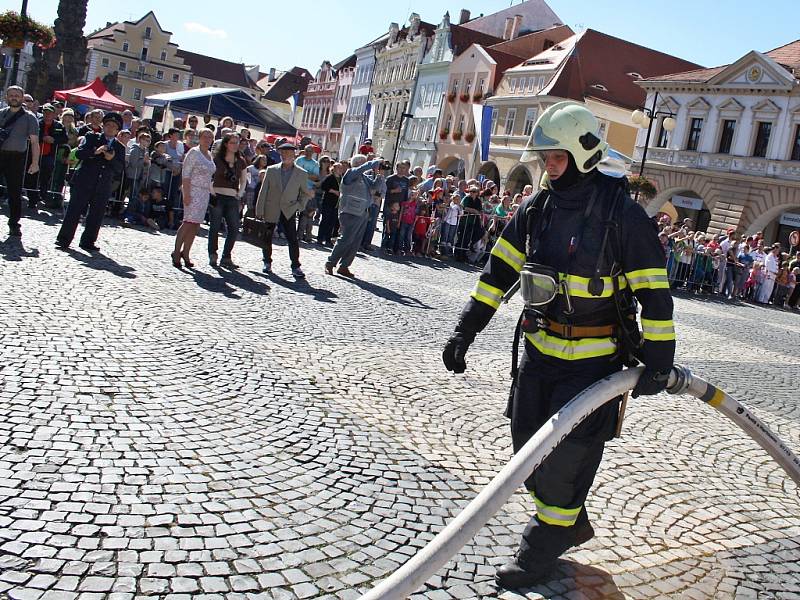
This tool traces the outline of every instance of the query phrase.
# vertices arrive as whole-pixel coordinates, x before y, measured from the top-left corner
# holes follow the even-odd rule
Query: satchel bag
[[[4,144],[10,136],[11,132],[11,129],[18,119],[25,113],[25,109],[22,108],[12,115],[11,118],[7,119],[0,128],[0,150]]]

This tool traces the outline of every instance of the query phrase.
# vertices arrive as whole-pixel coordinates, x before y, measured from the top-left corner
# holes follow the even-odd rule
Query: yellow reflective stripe
[[[475,290],[471,293],[471,297],[490,306],[495,309],[498,309],[504,293],[501,289],[495,287],[478,280]]]
[[[574,525],[582,508],[564,508],[548,505],[539,500],[531,491],[531,495],[535,503],[537,511],[537,517],[543,522],[551,525],[562,526],[570,526]]]
[[[550,335],[541,330],[534,333],[526,333],[526,339],[542,354],[565,360],[577,360],[612,355],[617,351],[617,345],[611,337],[587,338],[569,340]]]
[[[636,291],[640,289],[668,289],[669,286],[666,269],[662,268],[654,268],[638,270],[625,273],[625,276],[632,290]]]
[[[590,293],[588,288],[591,278],[583,277],[575,275],[560,273],[561,280],[566,280],[570,297],[589,298],[607,298],[613,296],[613,282],[611,277],[601,277],[603,284],[603,291],[599,296],[595,296]],[[620,276],[618,278],[620,290],[626,288],[627,284],[625,278]],[[559,293],[563,293],[561,287]]]
[[[525,254],[516,249],[510,242],[501,236],[497,241],[490,254],[496,256],[505,262],[517,272],[521,270],[525,262]]]
[[[659,341],[672,341],[676,339],[674,327],[674,322],[671,320],[656,320],[641,318],[642,328],[642,332],[644,340]]]

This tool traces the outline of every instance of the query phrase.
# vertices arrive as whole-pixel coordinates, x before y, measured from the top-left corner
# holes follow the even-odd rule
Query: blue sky
[[[204,0],[139,1],[89,0],[86,32],[105,25],[107,21],[136,20],[150,10],[154,11],[164,29],[173,32],[173,40],[184,49],[234,61],[282,69],[298,65],[315,72],[324,58],[336,62],[348,56],[352,50],[386,31],[390,21],[404,22],[410,12],[417,11],[425,21],[438,23],[446,10],[456,22],[461,8],[471,9],[473,15],[492,12],[510,6],[510,0],[421,0],[376,3],[375,8],[366,10],[364,0],[331,0],[307,2],[289,2],[278,0],[258,0],[233,3]],[[730,63],[752,49],[765,51],[800,38],[800,0],[763,0],[756,5],[750,0],[673,0],[670,5],[629,1],[548,0],[551,7],[572,29],[591,28],[707,66]],[[29,0],[29,13],[39,20],[52,22],[56,16],[58,0]],[[19,9],[19,1],[0,0],[0,9]],[[325,5],[326,11],[314,10]]]

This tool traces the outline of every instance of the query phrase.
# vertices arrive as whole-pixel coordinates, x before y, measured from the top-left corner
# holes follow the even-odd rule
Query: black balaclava
[[[584,178],[584,174],[580,172],[571,153],[567,151],[568,157],[568,167],[558,179],[550,179],[550,185],[553,190],[558,191],[562,191],[568,189],[580,181]]]

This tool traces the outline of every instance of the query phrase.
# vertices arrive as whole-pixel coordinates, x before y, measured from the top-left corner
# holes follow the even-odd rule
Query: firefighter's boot
[[[556,566],[557,560],[567,549],[584,544],[594,536],[594,531],[589,521],[585,508],[582,508],[574,525],[566,527],[546,524],[539,520],[537,516],[533,516],[523,534],[520,546],[511,562],[498,568],[495,577],[497,584],[506,589],[517,589],[530,587],[546,579]]]

